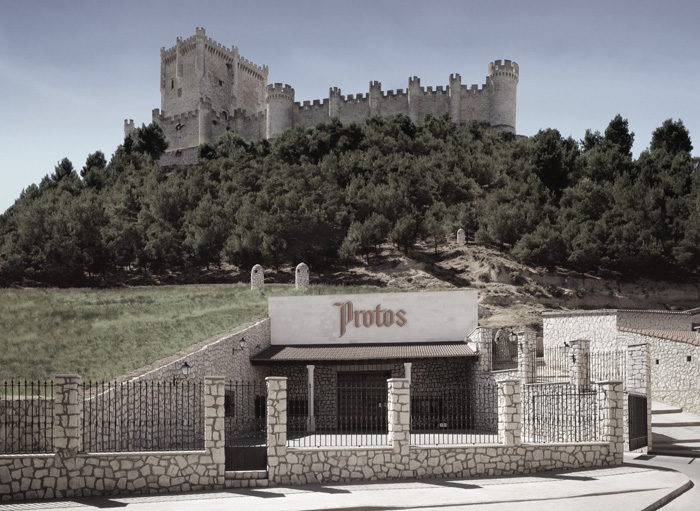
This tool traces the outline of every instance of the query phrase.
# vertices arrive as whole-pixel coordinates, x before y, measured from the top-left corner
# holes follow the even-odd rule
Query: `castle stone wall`
[[[294,103],[294,89],[277,83],[271,88],[267,85],[268,67],[254,64],[240,56],[236,47],[227,48],[207,37],[204,28],[197,28],[194,36],[184,39],[178,37],[175,47],[161,50],[161,71],[160,75],[161,109],[152,118],[162,127],[169,142],[169,158],[178,161],[177,150],[197,146],[204,142],[214,143],[226,130],[233,130],[247,140],[263,138],[274,139],[286,129],[296,126],[311,127],[337,116],[344,123],[362,123],[372,115],[388,116],[402,113],[410,116],[413,122],[420,123],[429,114],[438,117],[448,112],[454,122],[463,123],[473,120],[490,124],[496,129],[515,133],[516,90],[519,77],[519,66],[510,60],[490,62],[485,86],[462,86],[460,75],[451,75],[447,86],[421,87],[419,77],[410,77],[407,90],[382,92],[380,82],[370,82],[370,92],[342,96],[339,89],[331,88],[328,98]],[[125,124],[125,137],[134,126]]]

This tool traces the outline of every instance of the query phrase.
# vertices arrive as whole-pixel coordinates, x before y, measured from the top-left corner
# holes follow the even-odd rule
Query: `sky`
[[[160,47],[174,47],[177,38],[194,35],[195,27],[205,27],[208,36],[227,47],[237,46],[241,55],[256,64],[269,66],[268,81],[288,83],[295,89],[296,101],[326,98],[330,87],[340,87],[343,94],[367,93],[369,81],[380,80],[383,90],[406,89],[409,76],[419,76],[423,86],[447,85],[450,73],[460,73],[463,84],[484,84],[489,62],[505,58],[519,63],[516,132],[529,137],[546,128],[557,128],[563,136],[581,140],[587,129],[602,131],[620,113],[635,134],[634,157],[649,146],[652,132],[667,119],[682,119],[694,143],[693,156],[700,156],[700,3],[696,0],[590,0],[585,2],[530,0],[445,1],[383,0],[189,1],[0,0],[0,212],[4,212],[28,185],[38,182],[67,156],[79,172],[88,155],[100,149],[109,158],[123,139],[124,119],[149,124],[152,109],[160,107]]]

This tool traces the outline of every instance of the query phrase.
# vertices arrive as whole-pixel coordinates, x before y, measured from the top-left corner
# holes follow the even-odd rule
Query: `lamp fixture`
[[[187,376],[193,372],[194,369],[186,360],[182,366],[181,365],[181,370],[184,375]]]

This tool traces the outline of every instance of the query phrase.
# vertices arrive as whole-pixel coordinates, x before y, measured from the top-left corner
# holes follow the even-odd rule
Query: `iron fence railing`
[[[535,377],[537,382],[550,382],[565,381],[570,378],[570,364],[571,359],[568,348],[561,346],[548,346],[543,349],[542,356],[533,360]]]
[[[592,442],[600,440],[599,420],[600,416],[597,392],[595,388],[579,388],[566,384],[531,384],[522,386],[522,413],[523,423],[522,438],[523,442],[536,443],[561,443]]]
[[[14,381],[4,381],[0,387],[0,453],[15,454],[46,453],[53,451],[53,436],[54,396],[53,382],[47,381],[40,382]]]
[[[617,381],[626,382],[626,350],[621,349],[615,350],[591,351],[590,356],[590,375],[591,381]]]
[[[177,381],[147,381],[83,383],[83,419],[82,424],[83,450],[87,452],[122,452],[147,451],[199,450],[204,448],[204,382]]]
[[[307,385],[292,386],[288,387],[288,423],[287,446],[294,447],[355,446],[359,447],[388,445],[388,388],[386,382],[382,385],[375,381],[368,384],[359,380],[355,382],[340,382],[335,385],[318,385],[313,388]],[[309,398],[314,395],[313,404]]]
[[[266,442],[267,406],[266,408],[267,392],[266,382],[257,381],[227,381],[225,387],[225,443],[226,447],[243,446],[264,446]]]
[[[498,439],[498,431],[497,388],[494,384],[441,386],[415,384],[411,385],[411,444],[418,445],[465,444],[496,443]]]

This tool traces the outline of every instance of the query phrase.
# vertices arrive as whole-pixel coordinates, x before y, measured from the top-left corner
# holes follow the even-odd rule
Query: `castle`
[[[204,28],[196,28],[195,35],[185,39],[178,37],[174,47],[161,50],[161,70],[160,74],[161,108],[152,110],[152,119],[163,129],[170,146],[160,164],[195,163],[197,146],[206,142],[213,143],[226,131],[233,131],[247,140],[263,138],[274,139],[286,129],[300,125],[308,128],[337,116],[342,123],[361,122],[373,115],[407,114],[415,124],[421,122],[428,113],[437,116],[448,113],[453,121],[459,123],[476,120],[502,131],[516,133],[516,93],[519,76],[518,63],[498,60],[489,64],[486,83],[480,87],[463,85],[459,74],[450,74],[449,85],[423,88],[418,77],[409,78],[407,90],[383,91],[379,81],[369,82],[369,93],[343,96],[337,87],[330,88],[329,97],[319,100],[295,102],[295,90],[287,84],[267,84],[268,67],[257,65],[239,55],[238,47],[227,48],[207,37]],[[135,130],[134,120],[124,120],[125,137]]]

